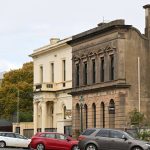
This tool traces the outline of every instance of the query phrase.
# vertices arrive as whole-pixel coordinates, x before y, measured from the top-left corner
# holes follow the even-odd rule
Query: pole
[[[19,95],[19,88],[17,91],[17,123],[19,123],[19,100],[20,102]]]
[[[140,111],[141,100],[140,97],[141,97],[140,94],[140,57],[138,57],[138,94],[139,108],[139,113]]]
[[[83,112],[82,107],[83,109],[82,104],[83,106],[82,102],[80,105],[81,113],[81,134],[83,131]]]

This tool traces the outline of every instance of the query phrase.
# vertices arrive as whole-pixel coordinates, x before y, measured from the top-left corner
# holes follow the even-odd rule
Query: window
[[[51,70],[50,68],[51,72],[51,82],[54,83],[54,63],[51,63]]]
[[[66,106],[64,106],[64,119],[66,119]]]
[[[103,82],[104,82],[104,57],[101,57],[101,61],[100,74],[100,81]]]
[[[51,134],[47,133],[46,135],[45,133],[45,137],[50,138],[55,138],[55,134]]]
[[[76,86],[79,86],[79,64],[76,64]]]
[[[92,112],[93,110],[92,114],[93,116],[92,115],[93,119],[93,126],[95,129],[96,125],[96,107],[95,103],[93,103],[92,108],[93,109]]]
[[[63,87],[65,87],[66,75],[66,60],[62,60],[62,77],[64,84],[63,82]]]
[[[43,83],[43,66],[40,66],[40,83]]]
[[[96,136],[105,137],[109,137],[109,130],[100,130],[96,135]]]
[[[114,80],[114,55],[110,55],[110,80]]]
[[[123,134],[117,131],[110,131],[110,137],[113,138],[120,138],[121,139],[123,135]]]
[[[83,69],[83,75],[84,85],[88,84],[87,83],[87,62],[84,62],[84,69],[83,67],[84,71]]]
[[[96,71],[95,60],[92,60],[92,78],[94,84],[95,82],[96,77],[95,79],[96,74]]]
[[[96,131],[95,129],[89,129],[85,130],[82,134],[83,135],[90,135]]]
[[[67,137],[61,134],[56,134],[56,138],[59,139],[63,140],[67,139]]]

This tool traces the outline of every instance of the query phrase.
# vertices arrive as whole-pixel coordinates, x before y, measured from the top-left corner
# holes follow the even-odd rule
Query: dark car
[[[78,150],[78,141],[73,139],[72,137],[59,133],[53,132],[40,132],[38,133],[32,137],[30,145],[31,147],[31,149],[42,150]]]
[[[134,138],[129,134],[128,133],[121,130],[109,129],[101,128],[103,129],[97,128],[91,128],[93,129],[88,129],[86,130],[80,135],[78,139],[79,141],[78,145],[80,150],[150,150],[150,143],[149,143],[145,141],[138,140]]]

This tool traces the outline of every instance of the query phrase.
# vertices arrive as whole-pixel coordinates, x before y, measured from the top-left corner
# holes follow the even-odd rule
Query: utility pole
[[[19,88],[17,91],[17,123],[19,123],[19,104],[20,100],[19,95]]]

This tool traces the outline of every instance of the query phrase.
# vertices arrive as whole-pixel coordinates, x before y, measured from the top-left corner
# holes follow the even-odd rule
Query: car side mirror
[[[122,139],[124,139],[126,142],[127,138],[125,135],[124,135],[123,134]]]
[[[66,140],[69,141],[71,141],[71,137],[68,136]]]

